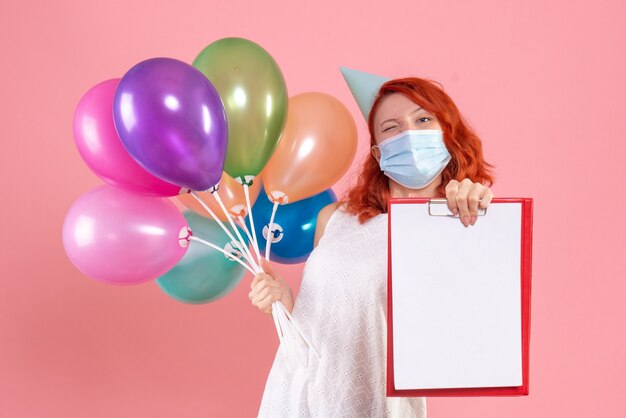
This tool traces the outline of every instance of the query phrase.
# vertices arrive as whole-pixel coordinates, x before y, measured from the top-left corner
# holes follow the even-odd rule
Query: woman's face
[[[374,138],[377,145],[385,140],[402,132],[408,130],[433,129],[441,130],[441,128],[437,118],[403,95],[399,93],[392,93],[381,100],[381,102],[374,117]]]

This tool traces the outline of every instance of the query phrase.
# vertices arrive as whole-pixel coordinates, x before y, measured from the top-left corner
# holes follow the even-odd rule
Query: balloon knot
[[[238,212],[232,212],[233,217],[237,218],[235,219],[244,218],[246,215],[246,210],[242,210]]]
[[[192,235],[193,237],[193,233],[191,229],[187,227],[183,227],[180,232],[179,235],[179,244],[181,247],[185,247],[189,246],[191,240],[190,239]]]
[[[240,176],[235,178],[235,180],[239,182],[242,186],[246,186],[250,187],[253,185],[255,176],[245,175],[247,176]]]
[[[279,203],[277,204],[283,205],[288,203],[289,199],[288,195],[280,191],[272,191],[272,192],[268,194],[268,199],[274,204]]]

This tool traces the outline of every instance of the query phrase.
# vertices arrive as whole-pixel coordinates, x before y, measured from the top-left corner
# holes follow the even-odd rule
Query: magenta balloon
[[[226,115],[221,99],[213,85],[199,70],[181,61],[169,58],[152,58],[139,63],[130,69],[121,80],[114,97],[113,112],[116,129],[127,150],[141,165],[157,177],[193,190],[204,191],[219,183],[223,170],[228,138]]]
[[[186,240],[180,238],[181,234],[185,237],[188,226],[186,220],[174,204],[167,199],[137,195],[105,184],[88,192],[74,202],[66,216],[63,228],[63,241],[66,252],[73,264],[86,275],[96,280],[111,284],[126,285],[142,283],[158,277],[171,269],[183,256],[187,249]]]
[[[159,196],[174,196],[179,194],[181,187],[158,178],[151,174],[139,165],[126,150],[119,137],[115,128],[113,117],[113,99],[120,79],[112,79],[100,83],[89,90],[81,99],[75,111],[73,125],[75,142],[80,154],[86,163],[97,176],[108,183],[135,193]]]

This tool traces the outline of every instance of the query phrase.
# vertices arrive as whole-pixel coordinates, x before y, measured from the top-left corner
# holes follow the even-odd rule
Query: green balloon
[[[207,46],[193,61],[193,66],[202,72],[216,88],[223,102],[228,122],[228,146],[224,169],[231,177],[256,176],[261,172],[276,148],[286,121],[288,97],[284,78],[276,62],[264,49],[254,42],[241,38],[223,38]]]
[[[187,252],[177,265],[156,280],[160,288],[169,296],[181,302],[192,304],[200,304],[210,302],[225,296],[235,288],[247,271],[237,262],[229,259],[222,253],[210,247],[195,241],[191,241]],[[219,247],[224,248],[231,240],[216,222],[186,210],[183,214],[194,235]],[[246,236],[241,230],[242,237],[246,240]]]

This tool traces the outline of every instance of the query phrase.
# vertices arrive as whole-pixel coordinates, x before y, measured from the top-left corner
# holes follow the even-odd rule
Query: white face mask
[[[375,146],[380,149],[381,156],[379,162],[381,170],[389,177],[398,183],[408,188],[419,189],[426,187],[443,171],[451,159],[450,155],[443,142],[443,132],[439,130],[407,130],[390,138]]]

